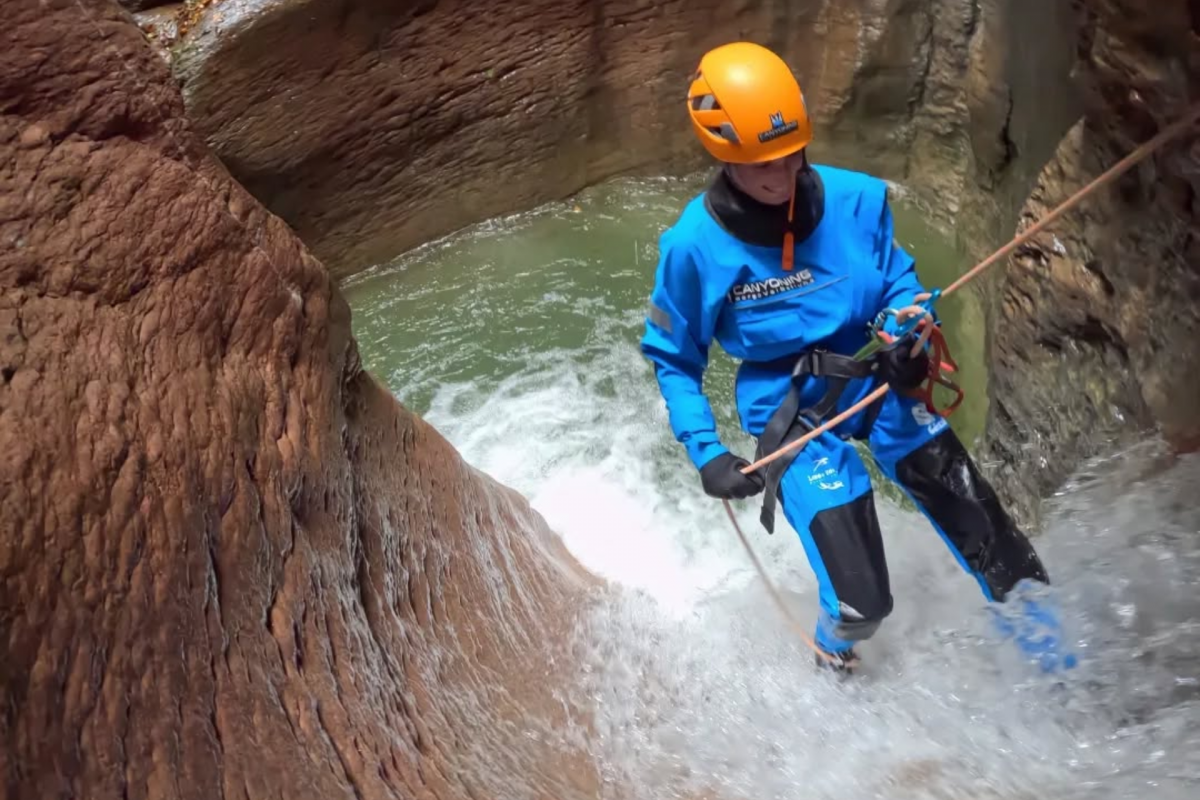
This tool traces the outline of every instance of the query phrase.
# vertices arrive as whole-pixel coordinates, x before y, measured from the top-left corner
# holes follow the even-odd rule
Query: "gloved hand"
[[[725,452],[709,461],[701,468],[700,473],[703,489],[710,496],[725,499],[741,499],[755,495],[762,491],[765,485],[763,477],[758,470],[747,475],[739,471],[750,464],[745,459],[735,456],[731,453]]]
[[[924,347],[915,357],[909,355],[917,339],[915,334],[909,333],[877,352],[877,374],[893,388],[902,391],[912,391],[919,387],[928,375],[929,365],[929,357]]]

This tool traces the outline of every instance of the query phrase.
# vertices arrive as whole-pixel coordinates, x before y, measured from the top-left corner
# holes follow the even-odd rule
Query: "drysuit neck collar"
[[[808,238],[820,223],[824,213],[824,185],[819,173],[806,161],[797,173],[792,221],[788,220],[789,204],[769,205],[756,200],[737,187],[724,168],[717,174],[705,192],[705,205],[709,212],[726,231],[746,243],[760,246],[779,247],[790,229],[796,243]]]

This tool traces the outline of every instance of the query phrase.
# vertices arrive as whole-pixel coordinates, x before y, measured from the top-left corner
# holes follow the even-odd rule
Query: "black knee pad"
[[[809,529],[841,606],[841,619],[834,633],[842,638],[860,640],[871,637],[894,607],[882,537],[874,503],[873,491],[869,491],[850,503],[816,513]]]

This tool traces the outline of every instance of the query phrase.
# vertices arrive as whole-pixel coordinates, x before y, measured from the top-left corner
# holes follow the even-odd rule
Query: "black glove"
[[[766,482],[758,470],[749,474],[743,474],[739,471],[750,464],[745,459],[735,456],[731,453],[725,452],[709,461],[701,468],[700,473],[703,489],[710,496],[726,499],[740,499],[752,496],[762,491]]]
[[[902,391],[912,391],[919,387],[927,377],[929,368],[929,356],[923,347],[915,357],[909,355],[917,339],[916,335],[909,333],[877,352],[878,376],[895,389]]]

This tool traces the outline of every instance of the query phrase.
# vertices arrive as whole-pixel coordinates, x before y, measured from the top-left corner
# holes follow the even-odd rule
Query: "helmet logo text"
[[[758,140],[763,143],[767,142],[797,130],[799,126],[797,120],[784,121],[782,110],[769,114],[770,128],[758,134]]]

